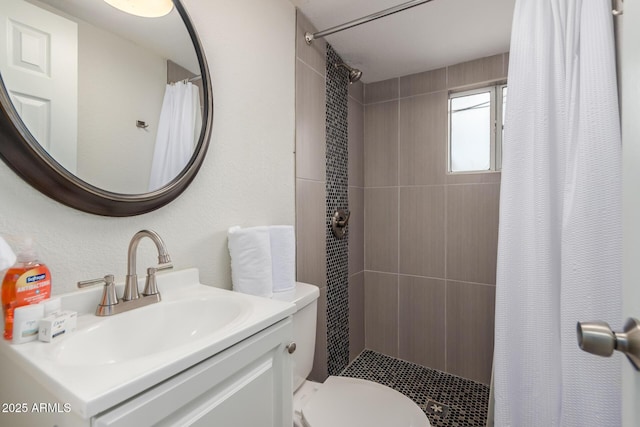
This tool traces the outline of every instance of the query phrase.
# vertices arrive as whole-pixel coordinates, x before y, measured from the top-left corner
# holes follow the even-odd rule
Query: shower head
[[[351,84],[356,82],[359,81],[362,76],[362,71],[358,69],[350,67],[350,66],[344,63],[336,63],[335,66],[336,68],[343,67],[349,72],[348,77],[350,85]]]

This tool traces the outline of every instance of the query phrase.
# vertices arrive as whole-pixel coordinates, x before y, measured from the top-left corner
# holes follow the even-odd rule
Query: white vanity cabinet
[[[292,425],[292,358],[286,348],[292,335],[292,321],[288,318],[179,374],[172,377],[139,395],[93,418],[90,426],[103,427],[181,426],[279,427]]]
[[[14,345],[0,340],[0,427],[122,427],[169,426],[290,427],[292,423],[292,358],[287,349],[293,337],[292,315],[295,311],[295,304],[230,291],[200,284],[197,269],[187,269],[164,273],[157,278],[162,294],[161,302],[112,316],[100,317],[92,314],[101,296],[102,289],[93,288],[61,295],[62,307],[79,312],[76,331],[51,343],[36,342]]]

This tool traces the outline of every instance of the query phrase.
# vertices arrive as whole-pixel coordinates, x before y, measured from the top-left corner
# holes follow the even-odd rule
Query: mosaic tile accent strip
[[[485,427],[486,423],[489,395],[489,387],[483,384],[398,359],[368,350],[364,350],[340,375],[373,381],[390,387],[402,393],[416,402],[429,418],[432,427]]]
[[[337,375],[349,364],[348,254],[348,234],[342,239],[338,239],[332,234],[331,219],[335,211],[340,208],[348,210],[348,80],[346,71],[333,65],[342,61],[335,51],[327,43],[326,77],[326,228],[327,305],[327,366],[329,375]]]

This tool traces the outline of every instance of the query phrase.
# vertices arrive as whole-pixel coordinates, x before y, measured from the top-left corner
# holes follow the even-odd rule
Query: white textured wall
[[[37,240],[41,255],[51,269],[55,294],[74,290],[76,281],[114,273],[120,282],[126,272],[126,250],[131,236],[141,228],[150,228],[159,232],[167,244],[176,268],[195,267],[200,269],[202,283],[230,289],[229,258],[226,243],[226,230],[230,225],[294,224],[294,56],[295,9],[287,0],[236,0],[232,1],[184,0],[204,46],[213,79],[214,103],[214,129],[211,144],[204,164],[193,183],[177,200],[155,212],[131,218],[109,218],[87,214],[64,206],[44,196],[26,184],[0,161],[0,234],[6,236],[29,234]],[[145,267],[155,262],[152,242],[144,242],[139,246],[138,271],[142,275]]]

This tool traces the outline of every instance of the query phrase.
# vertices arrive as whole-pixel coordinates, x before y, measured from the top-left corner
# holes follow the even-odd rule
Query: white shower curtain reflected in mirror
[[[189,82],[177,82],[166,86],[165,94],[160,115],[148,190],[153,191],[162,187],[178,176],[192,157],[193,151],[198,139],[202,121],[200,107],[198,87]]]
[[[580,351],[576,339],[576,322],[600,319],[608,321],[615,330],[621,329],[622,237],[621,180],[621,145],[616,80],[613,25],[610,0],[517,0],[514,14],[509,67],[509,101],[507,105],[501,191],[499,244],[497,274],[494,370],[495,427],[588,427],[621,425],[621,356],[602,358]]]

